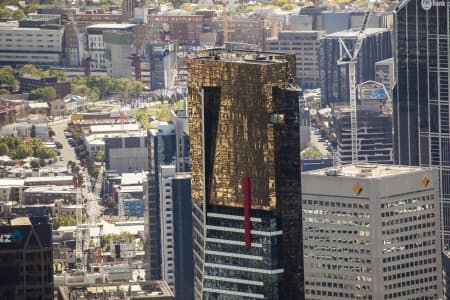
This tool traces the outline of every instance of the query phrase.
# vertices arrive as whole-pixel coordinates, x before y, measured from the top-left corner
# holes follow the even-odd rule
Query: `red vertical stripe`
[[[248,176],[244,176],[242,180],[242,183],[244,195],[244,218],[245,240],[245,246],[248,248],[252,247],[251,246],[251,223],[250,219],[251,199],[251,190],[250,179]]]

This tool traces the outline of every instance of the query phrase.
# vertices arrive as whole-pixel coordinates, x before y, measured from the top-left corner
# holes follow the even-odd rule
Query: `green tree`
[[[15,10],[12,14],[12,17],[17,20],[21,20],[26,18],[26,16],[22,10],[20,9]]]
[[[143,83],[139,81],[133,81],[131,86],[130,93],[132,96],[139,97],[142,93],[144,89],[145,86],[144,83]]]
[[[15,151],[14,159],[24,159],[24,158],[33,156],[33,150],[31,146],[27,143],[23,143],[23,144],[18,145]]]
[[[55,99],[56,97],[56,90],[52,87],[42,87],[44,88],[39,88],[31,91],[30,94],[29,98],[32,100],[37,100],[41,102],[48,102]]]
[[[0,143],[0,156],[7,155],[9,152],[10,151],[8,146],[5,142],[1,142],[3,143]]]
[[[27,13],[28,14],[36,12],[39,7],[39,5],[37,4],[29,4],[26,9]]]
[[[57,229],[61,226],[75,226],[76,224],[76,218],[73,216],[57,216],[53,221],[53,229]]]
[[[27,64],[18,70],[20,76],[26,75],[26,74],[38,77],[41,77],[41,70],[40,70],[35,66],[31,64]]]
[[[12,11],[4,7],[1,7],[0,5],[0,18],[10,18],[12,15]]]
[[[55,145],[57,149],[63,149],[63,145],[58,141],[55,141]]]
[[[40,161],[35,159],[36,160],[32,160],[31,163],[31,167],[34,169],[36,169],[40,167]]]
[[[103,200],[103,204],[109,209],[117,209],[117,204],[116,202],[110,195],[106,195]]]
[[[8,86],[13,90],[17,90],[19,86],[19,84],[14,75],[14,70],[9,66],[8,66],[0,69],[0,85],[4,85]]]
[[[309,148],[308,148],[303,151],[302,150],[301,156],[302,158],[306,158],[317,157],[323,156],[323,152],[322,154],[317,148],[313,147]]]
[[[65,72],[62,70],[58,70],[53,69],[49,70],[49,75],[52,76],[56,76],[59,82],[60,81],[66,81],[67,79]]]
[[[101,150],[97,152],[95,156],[95,160],[100,162],[104,160],[104,152],[105,151]]]

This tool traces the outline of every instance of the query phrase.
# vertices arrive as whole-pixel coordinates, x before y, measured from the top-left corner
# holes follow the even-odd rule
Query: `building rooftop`
[[[73,180],[73,176],[67,175],[63,176],[51,176],[33,177],[28,177],[24,179],[25,183],[30,182],[43,182],[43,183],[51,181],[68,181]]]
[[[94,134],[97,133],[104,133],[111,132],[109,133],[123,132],[136,131],[140,131],[140,127],[138,123],[134,123],[130,124],[126,124],[100,125],[91,125],[90,128],[90,132]]]
[[[24,185],[24,180],[22,179],[0,179],[0,187],[23,187]]]
[[[136,172],[132,173],[122,173],[121,179],[121,183],[122,187],[124,186],[131,185],[142,184],[146,178],[147,172]]]
[[[331,168],[315,170],[301,173],[307,175],[330,176],[350,177],[373,178],[379,178],[392,176],[409,173],[416,171],[420,171],[425,169],[421,167],[405,166],[389,165],[367,164],[357,164],[359,165],[347,164],[349,165],[344,165],[339,168]]]
[[[37,193],[56,194],[68,194],[75,193],[78,191],[72,186],[32,186],[25,190],[25,193]]]
[[[193,60],[202,60],[221,61],[241,63],[254,64],[271,64],[286,63],[287,61],[288,54],[281,53],[277,52],[259,51],[237,50],[229,51],[225,49],[221,48],[216,48],[212,49],[209,49],[199,52],[199,57]]]
[[[345,30],[329,34],[326,35],[325,38],[334,38],[332,39],[339,38],[357,38],[359,34],[359,30],[353,29],[347,29],[349,30]],[[364,34],[363,32],[363,37],[365,37],[384,32],[389,32],[389,29],[385,28],[374,28],[368,27],[370,28],[366,28]]]
[[[122,23],[118,24],[110,23],[106,23],[102,24],[97,24],[88,26],[87,29],[99,29],[114,30],[127,29],[136,26],[136,24]]]

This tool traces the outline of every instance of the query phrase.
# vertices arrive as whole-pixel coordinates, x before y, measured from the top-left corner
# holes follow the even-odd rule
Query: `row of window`
[[[404,235],[389,239],[387,239],[383,240],[383,245],[391,245],[397,243],[406,241],[410,240],[414,240],[422,238],[431,236],[435,236],[435,231],[426,231],[424,232],[411,234],[409,235]]]
[[[315,215],[328,215],[338,217],[346,217],[365,218],[370,218],[370,214],[367,212],[368,213],[361,212],[338,210],[333,210],[313,209],[305,209],[303,210],[304,214]]]
[[[327,206],[334,207],[339,207],[351,209],[361,209],[368,210],[369,208],[369,204],[363,203],[346,203],[341,201],[339,202],[329,201],[304,199],[303,204],[307,205],[320,206],[324,207],[322,206],[329,207]]]
[[[433,213],[427,213],[429,214],[424,214],[406,217],[404,218],[400,218],[387,221],[382,221],[382,227],[397,225],[397,224],[410,223],[415,221],[424,220],[435,218],[435,214]]]
[[[416,224],[413,225],[396,228],[391,229],[382,231],[382,235],[391,235],[406,232],[410,231],[414,231],[418,229],[423,229],[431,227],[435,227],[435,222],[428,222],[424,223]]]
[[[419,293],[424,293],[429,291],[436,292],[438,289],[437,285],[429,285],[431,286],[420,287],[413,289],[400,291],[398,292],[392,293],[385,295],[384,299],[395,299],[411,295],[415,295]],[[414,298],[414,299],[433,300],[437,299],[437,294],[432,295],[434,296],[423,296]]]
[[[381,208],[389,208],[403,206],[410,204],[414,204],[418,202],[419,201],[427,201],[434,200],[434,195],[424,195],[426,196],[422,196],[413,198],[406,199],[402,199],[381,204]]]
[[[370,300],[372,299],[372,295],[365,295],[360,293],[356,294],[352,293],[348,293],[332,291],[312,290],[306,289],[305,292],[306,295],[310,295],[308,294],[322,296],[335,297],[332,299],[366,299]],[[310,298],[308,297],[308,299],[312,299]]]
[[[371,263],[371,259],[366,259],[359,257],[340,257],[321,254],[307,253],[305,253],[304,256],[305,260],[310,259],[315,260],[313,259],[321,260],[325,260],[338,262],[347,263],[356,263],[369,264]]]
[[[413,252],[391,257],[383,258],[383,263],[388,263],[398,261],[400,260],[411,259],[415,257],[419,257],[431,255],[436,253],[436,249],[432,248],[434,249],[431,249],[420,251]],[[403,264],[397,264],[399,265],[395,265],[387,267],[387,271],[392,271],[398,269],[404,269],[404,268]],[[413,262],[410,263],[413,264]]]
[[[385,212],[382,212],[381,215],[383,217],[389,217],[396,216],[409,213],[415,213],[421,211],[427,210],[434,209],[434,204],[427,204],[425,205],[419,205],[417,206],[400,208],[393,210]]]
[[[428,268],[422,269],[417,269],[413,271],[404,272],[404,270],[400,273],[389,275],[387,275],[383,277],[384,281],[390,281],[408,277],[413,276],[415,276],[430,273],[436,271],[436,267],[432,267]],[[397,283],[389,285],[386,285],[390,287],[389,289],[393,289],[401,287],[404,283],[404,282],[400,283]],[[416,262],[420,265],[426,264],[427,263],[431,263],[435,262],[435,259],[428,259],[428,260]],[[413,264],[408,264],[411,265]]]
[[[344,220],[339,219],[337,220],[326,218],[317,217],[315,218],[308,217],[304,218],[304,223],[310,223],[325,224],[336,225],[349,226],[364,227],[369,228],[370,226],[370,222],[366,222],[354,220],[350,220],[342,219]]]
[[[354,248],[347,248],[343,247],[340,245],[339,247],[335,246],[319,245],[309,245],[305,244],[303,248],[304,248],[305,254],[308,250],[313,252],[317,251],[332,252],[339,253],[360,254],[364,254],[368,255],[372,254],[370,249],[365,249],[358,246]]]

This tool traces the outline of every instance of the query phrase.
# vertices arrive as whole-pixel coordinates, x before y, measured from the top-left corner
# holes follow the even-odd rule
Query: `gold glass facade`
[[[296,74],[291,62],[295,63],[295,56],[280,57],[272,56],[270,60],[266,54],[265,60],[259,60],[246,52],[224,52],[222,58],[220,52],[212,52],[210,56],[190,60],[188,64],[189,76],[188,80],[192,171],[192,200],[197,203],[202,203],[206,196],[209,204],[242,207],[242,190],[241,181],[244,176],[249,176],[254,187],[252,191],[252,208],[271,209],[276,208],[274,132],[275,122],[271,121],[271,114],[276,114],[278,100],[274,95],[274,89],[285,89],[288,74]]]
[[[194,211],[193,225],[194,253],[194,276],[196,299],[213,300],[227,295],[225,299],[240,300],[244,294],[249,297],[274,300],[283,299],[299,300],[304,299],[303,284],[303,258],[300,168],[299,93],[295,83],[295,56],[263,52],[241,51],[225,51],[220,48],[200,53],[200,57],[188,61],[188,99],[191,164],[191,188]],[[252,223],[250,227],[259,232],[278,232],[269,239],[263,238],[269,250],[260,252],[259,247],[253,247],[252,241],[258,244],[260,237],[250,233],[250,246],[245,246],[249,236],[239,232],[244,226],[240,220],[245,215],[242,179],[247,176],[251,179],[251,206],[250,215],[255,218],[266,218],[266,224]],[[263,260],[242,260],[238,256],[232,259],[220,253],[244,254],[248,257],[263,255]],[[248,280],[257,281],[260,285],[245,284]]]

